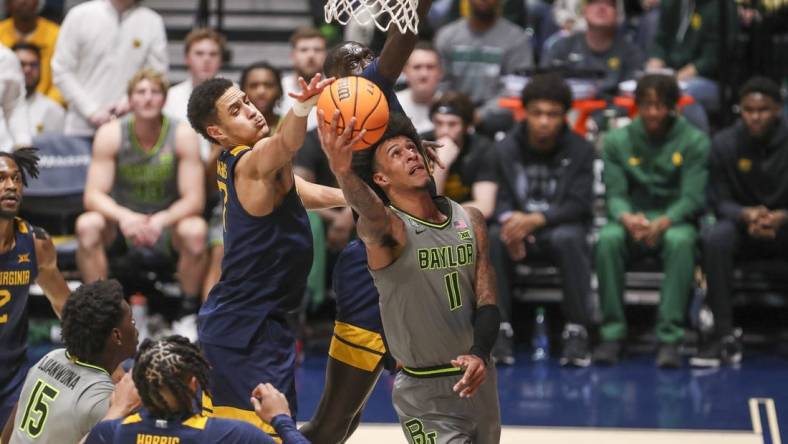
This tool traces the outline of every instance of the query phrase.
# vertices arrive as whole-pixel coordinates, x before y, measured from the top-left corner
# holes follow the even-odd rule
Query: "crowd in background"
[[[783,172],[788,162],[788,124],[785,119],[784,78],[754,76],[738,90],[739,120],[726,127],[719,75],[722,71],[721,50],[735,40],[735,29],[750,25],[754,11],[746,5],[710,0],[644,0],[636,16],[619,0],[525,0],[436,0],[429,19],[432,38],[419,43],[406,64],[397,96],[423,139],[441,142],[438,157],[447,168],[433,170],[438,192],[460,203],[475,206],[489,219],[492,258],[498,278],[498,298],[504,317],[495,357],[503,365],[514,362],[511,276],[517,263],[552,262],[561,274],[563,328],[561,362],[565,365],[614,364],[620,358],[627,330],[623,299],[626,266],[636,258],[650,255],[661,259],[664,271],[656,327],[658,366],[678,368],[688,302],[698,266],[705,273],[716,330],[692,360],[693,365],[711,366],[741,361],[741,336],[733,324],[731,277],[735,261],[746,258],[786,256],[788,237],[788,183]],[[142,2],[131,0],[91,0],[72,7],[59,25],[40,16],[43,0],[8,0],[8,18],[0,22],[0,146],[4,150],[56,140],[92,154],[84,183],[84,213],[76,221],[77,267],[85,283],[108,277],[112,257],[133,248],[152,250],[174,263],[183,300],[172,328],[194,339],[195,311],[219,276],[222,255],[222,205],[214,185],[219,149],[193,132],[185,116],[192,88],[220,73],[228,41],[214,29],[194,29],[185,39],[184,56],[189,78],[171,88],[168,82],[167,36],[162,18]],[[338,37],[333,27],[295,30],[290,41],[292,72],[282,73],[271,60],[249,64],[235,80],[274,130],[293,102],[288,93],[298,89],[298,76],[308,80],[321,71],[328,47]],[[349,208],[310,213],[316,252],[305,304],[322,304],[329,296],[333,260],[355,233]],[[313,114],[305,144],[296,157],[296,174],[323,185],[337,185],[318,142]],[[349,27],[347,37],[366,38],[373,47],[378,35]],[[594,314],[592,277],[597,276],[600,319]],[[602,99],[604,104],[583,118],[583,105]],[[605,213],[594,212],[598,197],[606,203]],[[604,193],[593,192],[601,182]]]

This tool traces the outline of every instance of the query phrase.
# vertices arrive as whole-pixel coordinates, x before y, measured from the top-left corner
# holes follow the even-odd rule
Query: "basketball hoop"
[[[409,31],[417,35],[419,21],[416,10],[419,0],[327,0],[324,10],[326,23],[334,21],[346,26],[351,18],[361,25],[367,25],[372,22],[382,31],[386,32],[393,23],[403,34]]]

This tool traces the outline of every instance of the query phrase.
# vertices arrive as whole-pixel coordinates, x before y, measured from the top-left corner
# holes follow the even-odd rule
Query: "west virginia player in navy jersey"
[[[319,74],[308,84],[301,79],[301,94],[290,94],[299,101],[281,120],[275,133],[269,137],[267,122],[242,91],[227,79],[211,79],[193,90],[188,107],[188,117],[193,127],[205,137],[224,148],[217,165],[218,186],[222,194],[225,251],[220,279],[199,311],[198,334],[205,356],[212,365],[210,385],[214,415],[221,417],[245,420],[273,434],[274,430],[259,419],[251,409],[249,394],[258,382],[269,382],[286,395],[294,413],[296,409],[294,378],[295,350],[294,333],[286,321],[287,312],[297,307],[303,297],[312,258],[312,238],[305,207],[312,209],[345,206],[344,198],[339,190],[319,186],[295,179],[292,170],[292,159],[303,143],[308,115],[319,94],[333,79],[322,80]]]
[[[359,423],[364,404],[384,368],[394,371],[395,360],[387,353],[378,303],[379,296],[367,267],[367,255],[363,242],[356,240],[349,243],[340,254],[333,272],[333,283],[337,305],[336,321],[327,364],[325,389],[313,418],[300,429],[314,443],[340,443],[348,439]],[[332,49],[327,56],[324,68],[325,74],[338,78],[353,75],[361,76],[377,84],[386,96],[390,112],[405,113],[395,94],[394,85],[418,40],[414,33],[402,33],[391,27],[379,57],[375,57],[370,49],[356,42],[346,42]],[[433,149],[440,145],[424,141],[426,159],[438,160]],[[431,0],[419,1],[417,13],[422,20],[432,4]]]
[[[17,401],[26,373],[25,362],[26,358],[28,323],[27,315],[28,295],[30,285],[35,282],[43,289],[55,312],[58,316],[70,292],[67,285],[57,267],[55,248],[46,232],[17,217],[22,198],[22,192],[28,176],[37,177],[38,173],[37,163],[38,159],[33,148],[21,148],[12,153],[0,152],[0,425],[4,424]]]
[[[143,407],[140,412],[115,420],[102,422],[96,425],[86,439],[87,444],[111,443],[118,444],[156,443],[161,444],[195,444],[206,443],[243,444],[274,443],[275,441],[258,428],[246,422],[230,419],[208,417],[201,408],[198,392],[207,388],[209,365],[196,346],[183,337],[171,336],[157,341],[144,340],[137,354],[133,371],[133,380],[139,392]],[[247,394],[255,409],[255,414],[262,420],[273,425],[284,444],[308,444],[307,440],[297,431],[284,396],[269,384],[260,384]]]

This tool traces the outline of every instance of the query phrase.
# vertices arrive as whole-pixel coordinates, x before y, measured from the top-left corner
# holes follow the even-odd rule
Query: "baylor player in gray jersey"
[[[489,358],[499,329],[500,316],[496,303],[495,283],[488,257],[486,227],[483,216],[476,208],[464,209],[456,203],[443,197],[433,198],[429,190],[430,178],[420,154],[420,141],[410,121],[404,115],[392,114],[386,132],[376,145],[354,156],[351,147],[363,134],[352,140],[348,131],[336,136],[338,116],[333,116],[332,124],[319,126],[321,144],[347,200],[359,214],[357,230],[367,249],[369,267],[380,294],[381,317],[389,350],[404,367],[395,380],[393,401],[404,432],[412,444],[463,443],[498,443],[500,436],[500,416],[494,367]]]
[[[123,417],[140,403],[130,375],[124,376],[115,388],[111,375],[121,362],[135,354],[137,343],[137,334],[129,305],[125,302],[121,285],[114,280],[82,285],[70,296],[62,310],[62,333],[66,348],[53,350],[31,367],[26,377],[15,412],[3,433],[3,441],[15,444],[32,443],[43,444],[78,443],[100,420]]]

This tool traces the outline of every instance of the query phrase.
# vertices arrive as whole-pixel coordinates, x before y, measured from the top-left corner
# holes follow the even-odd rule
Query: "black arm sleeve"
[[[475,313],[474,330],[474,343],[469,352],[471,354],[479,357],[486,363],[488,362],[499,331],[501,318],[500,312],[498,306],[494,304],[488,304],[477,308]]]

